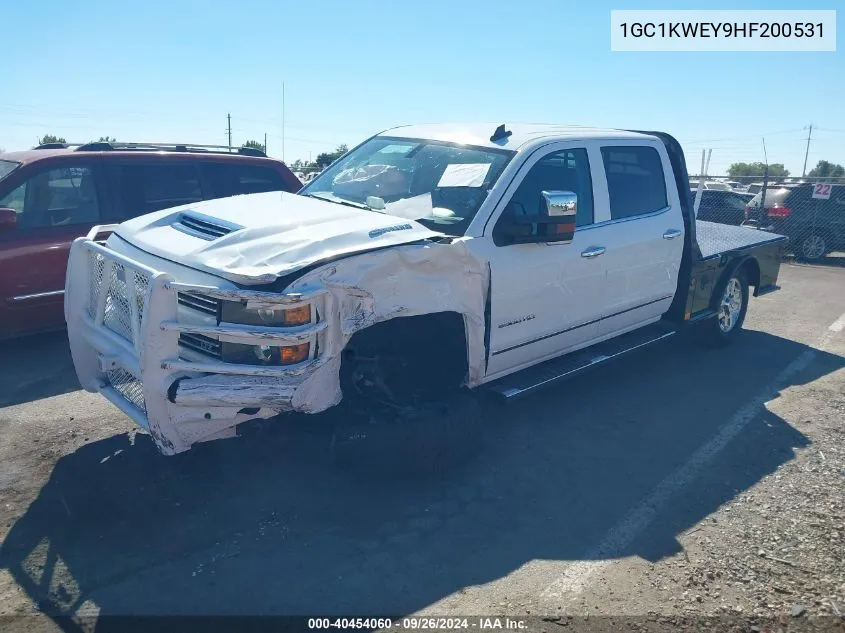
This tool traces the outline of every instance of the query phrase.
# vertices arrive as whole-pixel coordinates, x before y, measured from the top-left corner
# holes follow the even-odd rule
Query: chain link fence
[[[694,201],[700,188],[701,193],[697,216],[699,220],[739,226],[749,226],[789,236],[789,254],[799,260],[810,262],[825,262],[845,264],[845,177],[825,178],[732,178],[728,176],[690,176],[690,187]]]

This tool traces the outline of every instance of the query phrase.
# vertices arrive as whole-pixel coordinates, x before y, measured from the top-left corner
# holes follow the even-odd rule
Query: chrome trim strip
[[[593,358],[586,364],[524,388],[512,388],[500,393],[506,400],[527,393],[547,384],[584,370],[590,367],[604,363],[610,360],[645,346],[675,335],[676,331],[670,331],[659,336],[611,355],[610,356],[600,355]]]
[[[243,289],[234,289],[230,290],[209,286],[196,285],[177,282],[168,282],[165,287],[170,290],[188,294],[198,294],[225,300],[256,300],[270,303],[293,304],[305,303],[327,293],[325,288],[303,293],[282,294],[271,292]]]
[[[10,298],[10,301],[15,302],[21,302],[36,299],[52,297],[57,296],[61,296],[65,294],[65,290],[64,289],[58,290],[32,294],[15,296]]]
[[[664,214],[671,210],[671,205],[670,205],[656,211],[648,213],[635,215],[622,218],[613,219],[580,227],[576,227],[576,232],[581,231],[585,231],[635,220],[654,217]]]
[[[296,364],[284,366],[268,366],[248,365],[220,362],[209,362],[205,363],[181,360],[166,360],[162,362],[162,369],[169,370],[234,375],[267,376],[293,376],[300,375],[325,363],[325,358],[315,358]]]
[[[673,299],[673,295],[668,295],[606,316],[577,325],[568,328],[560,331],[549,334],[500,350],[491,352],[493,356],[503,353],[550,338],[584,327],[595,324],[608,319],[669,299]]]
[[[294,344],[308,341],[313,336],[327,328],[328,322],[324,320],[316,323],[287,328],[242,324],[228,323],[224,322],[217,326],[187,324],[170,321],[161,322],[161,329],[165,331],[177,331],[185,333],[217,337],[221,340],[234,342],[259,344],[264,340],[283,342]]]

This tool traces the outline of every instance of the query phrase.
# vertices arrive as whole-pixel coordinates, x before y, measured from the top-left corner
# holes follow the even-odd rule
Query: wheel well
[[[741,268],[746,274],[749,285],[754,287],[756,292],[760,285],[761,273],[759,264],[755,258],[748,258],[741,264]]]
[[[459,312],[439,312],[423,315],[394,318],[371,326],[354,334],[342,352],[341,374],[341,387],[349,380],[352,369],[361,359],[378,357],[381,361],[381,369],[395,387],[399,381],[409,388],[432,390],[460,387],[467,375],[468,363],[464,317]]]

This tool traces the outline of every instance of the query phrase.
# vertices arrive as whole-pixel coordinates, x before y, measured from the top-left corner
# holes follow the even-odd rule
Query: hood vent
[[[211,241],[240,229],[243,227],[194,212],[179,214],[179,219],[172,226],[176,229],[204,240]]]

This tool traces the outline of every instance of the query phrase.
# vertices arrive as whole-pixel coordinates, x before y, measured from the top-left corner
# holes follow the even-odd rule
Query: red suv
[[[33,150],[0,154],[0,329],[0,339],[64,326],[63,299],[66,265],[70,244],[76,237],[86,235],[94,225],[119,223],[130,218],[166,208],[198,201],[240,194],[273,191],[297,192],[302,184],[284,164],[255,149],[208,146],[112,143],[99,142],[80,145],[52,144],[38,146]]]

